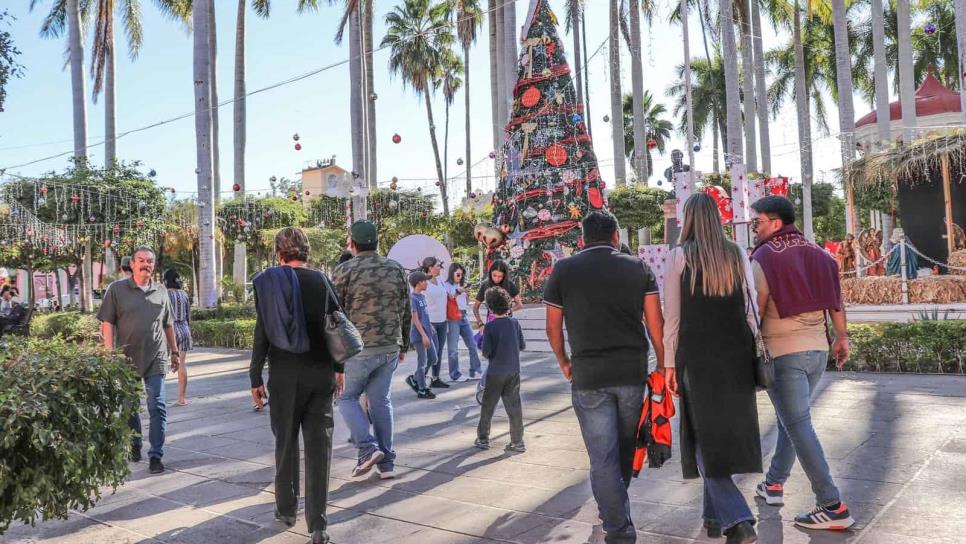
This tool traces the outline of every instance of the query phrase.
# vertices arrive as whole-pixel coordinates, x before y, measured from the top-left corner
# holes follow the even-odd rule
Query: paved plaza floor
[[[474,399],[475,382],[456,384],[433,400],[417,400],[402,380],[413,368],[415,357],[407,358],[393,381],[398,479],[354,481],[348,476],[356,458],[338,411],[329,502],[330,535],[336,543],[603,542],[588,479],[588,460],[571,405],[569,388],[546,352],[525,353],[522,384],[527,453],[510,456],[503,452],[509,426],[501,407],[494,422],[494,448],[485,452],[472,447],[479,408]],[[759,520],[760,543],[813,543],[918,544],[966,542],[966,377],[833,373],[825,377],[812,414],[839,486],[858,523],[846,533],[805,532],[789,523],[795,514],[811,507],[813,499],[807,480],[797,466],[786,488],[786,506],[770,507],[752,498],[758,474],[737,479]],[[95,508],[33,527],[13,526],[0,540],[9,543],[286,543],[307,541],[304,518],[290,531],[273,519],[273,443],[268,414],[252,412],[247,373],[248,351],[199,350],[189,356],[189,406],[174,406],[175,380],[168,379],[168,432],[164,459],[168,470],[162,475],[149,475],[146,462],[132,464],[130,480],[113,495],[108,489]],[[641,543],[659,544],[709,542],[701,532],[701,482],[682,479],[677,449],[671,462],[660,470],[648,469],[630,487],[633,515]],[[775,415],[765,394],[759,395],[760,422],[767,461],[775,445]]]

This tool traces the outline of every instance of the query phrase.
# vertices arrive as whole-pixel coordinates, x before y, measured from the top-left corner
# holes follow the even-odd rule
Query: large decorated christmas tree
[[[504,164],[493,200],[495,226],[506,238],[506,243],[490,245],[488,262],[501,257],[508,262],[522,286],[524,295],[538,296],[556,261],[570,255],[578,249],[581,219],[589,210],[605,208],[604,184],[601,180],[581,104],[577,103],[574,83],[557,30],[557,19],[545,0],[533,0],[527,20],[526,38],[522,41],[517,83],[514,87],[511,117],[506,127],[503,151]]]

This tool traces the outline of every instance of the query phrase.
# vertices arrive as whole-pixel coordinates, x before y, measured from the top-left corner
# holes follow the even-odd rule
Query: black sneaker
[[[414,375],[408,375],[405,380],[406,383],[414,392],[419,393],[418,385],[415,379]]]
[[[162,462],[160,457],[151,457],[150,460],[149,469],[150,473],[155,474],[159,474],[164,472],[165,468]]]
[[[722,538],[722,528],[720,522],[714,520],[704,519],[704,527],[706,530],[708,538]]]
[[[475,447],[483,450],[487,450],[490,448],[489,439],[477,438],[474,443]]]
[[[726,544],[750,544],[758,541],[757,534],[750,521],[743,521],[725,531],[726,539]]]
[[[429,385],[430,387],[437,388],[450,388],[450,385],[443,381],[438,377],[435,377]]]
[[[132,462],[139,462],[143,459],[142,452],[141,448],[139,447],[132,446],[131,450],[129,454],[129,460]]]
[[[855,523],[847,507],[844,502],[840,502],[836,508],[826,507],[819,506],[807,513],[796,516],[794,523],[797,526],[809,529],[823,530],[844,531],[850,527]]]
[[[765,500],[768,505],[779,506],[784,504],[783,495],[783,488],[782,484],[770,484],[766,482],[760,482],[756,488],[756,494]]]
[[[427,389],[422,390],[417,392],[417,397],[420,399],[435,399],[436,395],[427,388]]]
[[[275,510],[275,519],[290,528],[295,526],[297,522],[297,515],[286,515],[282,514],[277,510]]]
[[[511,453],[522,453],[526,452],[526,449],[524,443],[510,443],[505,446],[505,451]]]

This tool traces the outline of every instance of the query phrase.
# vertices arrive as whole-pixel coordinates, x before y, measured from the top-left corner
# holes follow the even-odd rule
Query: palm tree
[[[814,235],[812,201],[813,167],[812,162],[811,133],[811,117],[806,78],[806,69],[801,19],[801,9],[799,5],[799,0],[794,0],[793,33],[793,51],[794,89],[796,104],[802,183],[803,228],[806,239],[814,241]],[[820,98],[816,103],[816,113],[819,113]]]
[[[649,160],[650,154],[647,150],[645,143],[645,122],[643,100],[644,93],[641,54],[640,9],[639,0],[629,0],[629,7],[630,16],[629,43],[632,79],[633,115],[633,153],[630,159],[636,178],[646,180],[649,176]]]
[[[955,25],[957,40],[957,49],[959,61],[959,74],[958,76],[961,100],[961,107],[964,123],[966,123],[966,0],[955,0]]]
[[[915,99],[915,84],[913,66],[913,56],[911,38],[911,21],[909,0],[896,0],[898,51],[899,81],[900,99],[902,115],[903,141],[906,145],[910,145],[914,140],[916,123]]]
[[[693,82],[692,89],[693,130],[696,141],[700,141],[709,128],[712,133],[713,159],[713,172],[719,172],[719,133],[726,139],[725,133],[722,129],[726,115],[723,106],[726,101],[724,88],[719,84],[724,76],[723,60],[717,52],[711,65],[705,59],[695,58],[691,59],[690,70]],[[679,119],[678,125],[680,132],[687,134],[687,102],[684,64],[677,67],[678,79],[667,91],[667,95],[676,98],[672,114]]]
[[[506,117],[505,122],[509,119],[512,112],[513,95],[512,91],[517,80],[518,66],[517,46],[520,38],[520,29],[516,22],[516,2],[508,2],[504,0],[498,0],[502,5],[502,19],[504,24],[503,47],[503,67],[505,71],[504,81],[505,87],[502,96],[506,106]]]
[[[390,49],[389,67],[391,72],[401,76],[404,86],[411,86],[417,95],[422,95],[425,100],[430,136],[433,149],[444,214],[448,216],[449,208],[446,182],[443,172],[433,117],[431,95],[433,81],[441,74],[447,54],[456,40],[448,16],[448,6],[444,4],[431,5],[430,0],[406,0],[402,6],[396,6],[386,17],[387,32],[381,45]]]
[[[741,136],[741,118],[740,95],[738,85],[737,47],[735,42],[734,29],[734,16],[732,0],[722,0],[719,16],[725,81],[726,100],[727,140],[725,163],[726,167],[743,163],[743,154]]]
[[[626,170],[623,149],[623,125],[617,121],[622,118],[620,52],[620,36],[618,30],[620,23],[620,14],[618,6],[618,0],[610,0],[609,69],[610,91],[612,139],[614,163],[614,173],[616,186],[623,186],[626,182]]]
[[[214,228],[214,199],[212,183],[212,136],[211,132],[212,110],[210,82],[211,72],[210,62],[211,56],[209,17],[211,12],[206,2],[200,2],[193,5],[192,15],[193,31],[193,74],[195,85],[195,119],[199,208],[198,212],[199,230],[199,302],[204,307],[213,307],[217,302],[215,263]]]
[[[245,160],[247,133],[246,75],[246,58],[245,54],[246,34],[246,17],[249,0],[238,0],[236,20],[236,35],[234,69],[233,142],[233,181],[240,186],[239,194],[245,196]],[[236,242],[234,247],[233,278],[236,285],[244,285],[247,279],[247,248],[245,242]],[[270,11],[270,0],[251,0],[252,9],[259,17],[268,18]]]
[[[673,128],[673,123],[663,117],[668,112],[663,104],[655,103],[653,97],[649,91],[644,91],[641,98],[645,115],[647,131],[646,136],[646,142],[654,141],[656,150],[659,154],[664,155],[667,143],[670,139]],[[634,100],[633,94],[624,94],[622,102],[622,114],[624,133],[624,155],[629,158],[636,153],[635,145]],[[654,166],[651,148],[646,145],[644,155],[644,172],[642,177],[637,178],[637,182],[645,182],[654,174]]]
[[[756,111],[754,91],[754,59],[752,41],[751,17],[749,3],[758,0],[741,0],[737,5],[738,22],[741,34],[741,70],[740,77],[744,128],[744,161],[749,172],[757,172],[756,131]]]
[[[836,78],[838,90],[838,105],[841,153],[843,170],[847,170],[855,155],[855,119],[853,97],[853,89],[851,73],[852,67],[852,59],[849,38],[849,24],[844,0],[831,0],[834,20],[834,37],[836,64]],[[845,189],[847,200],[847,233],[856,234],[858,224],[851,185],[845,183]],[[902,2],[908,0],[898,0]]]
[[[472,191],[472,175],[471,168],[472,162],[471,139],[470,76],[470,61],[469,52],[470,48],[477,38],[477,33],[483,21],[483,17],[478,0],[456,0],[456,32],[463,50],[463,67],[465,86],[465,150],[466,172],[466,189],[467,197]]]
[[[502,153],[501,148],[503,131],[502,127],[506,120],[504,109],[505,102],[502,98],[504,86],[503,80],[505,75],[501,68],[503,51],[502,40],[503,35],[502,10],[502,2],[498,4],[496,0],[488,0],[488,35],[489,39],[491,106],[492,128],[493,137],[492,148],[497,157],[494,163],[494,172],[497,177],[501,168],[501,159]]]
[[[446,51],[441,70],[434,82],[434,89],[442,91],[445,105],[443,176],[447,184],[449,180],[448,171],[448,148],[450,109],[455,99],[456,94],[463,85],[463,78],[464,68],[459,58],[451,51]]]
[[[771,173],[770,133],[768,121],[767,85],[765,77],[765,65],[762,34],[763,30],[759,4],[758,0],[751,0],[753,45],[754,49],[755,97],[757,106],[758,122],[762,172]]]
[[[565,23],[567,31],[571,33],[573,38],[574,75],[577,103],[582,105],[584,104],[583,81],[581,49],[581,41],[580,22],[582,15],[584,0],[567,0],[565,9],[566,13]]]
[[[891,139],[891,124],[888,87],[888,70],[886,58],[885,30],[882,0],[871,0],[871,20],[872,30],[871,34],[874,52],[874,101],[877,113],[877,130],[880,146]]]

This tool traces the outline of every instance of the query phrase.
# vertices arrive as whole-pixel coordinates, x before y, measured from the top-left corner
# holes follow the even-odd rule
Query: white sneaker
[[[473,375],[472,373],[468,376],[468,380],[477,381],[481,380],[482,374]]]
[[[396,476],[393,468],[380,469],[379,467],[376,467],[380,477],[382,480],[394,479]]]
[[[459,383],[466,382],[469,380],[468,379],[465,375],[461,375],[460,377],[454,380],[451,380],[451,382],[457,382]]]

